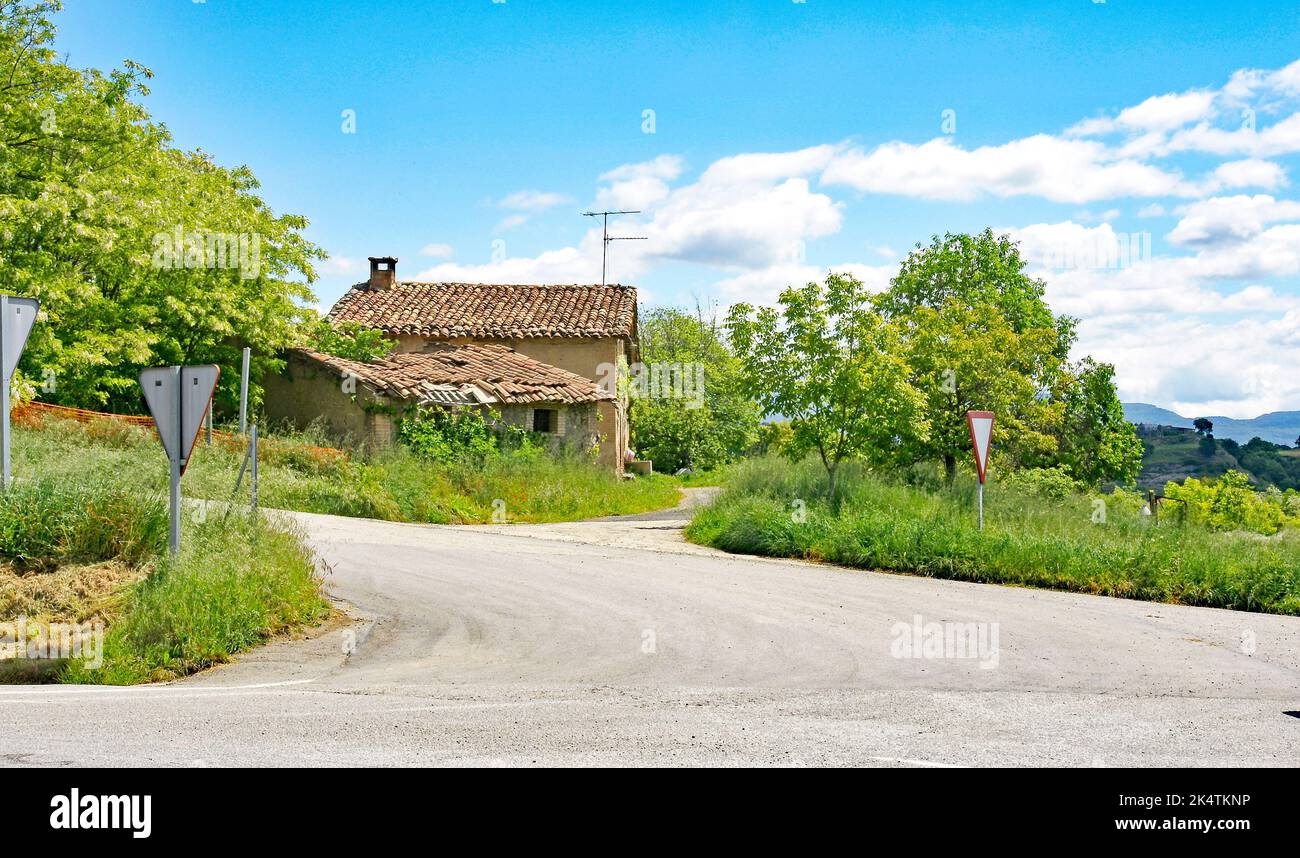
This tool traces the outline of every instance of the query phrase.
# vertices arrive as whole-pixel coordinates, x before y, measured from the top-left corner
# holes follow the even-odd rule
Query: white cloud
[[[964,150],[947,138],[938,138],[919,145],[898,142],[882,144],[869,153],[855,147],[835,157],[822,175],[822,183],[847,185],[862,191],[944,200],[971,200],[984,196],[1005,197],[1031,195],[1058,202],[1079,203],[1128,197],[1197,196],[1197,188],[1177,174],[1128,158],[1115,159],[1107,147],[1097,141],[1064,139],[1041,134],[999,145]]]
[[[451,258],[454,253],[454,249],[451,244],[441,243],[430,243],[421,248],[420,255],[434,258],[447,259]]]
[[[810,175],[824,170],[843,146],[821,145],[791,152],[742,154],[721,159],[712,163],[700,178],[701,183],[709,184],[732,185],[754,183],[764,184],[778,182],[790,177]]]
[[[714,286],[728,302],[745,302],[758,305],[775,303],[778,296],[785,288],[824,280],[831,272],[848,274],[858,279],[872,292],[880,292],[887,288],[890,280],[898,271],[898,265],[873,266],[861,263],[844,263],[827,266],[821,266],[798,263],[785,263],[745,272],[716,282]]]
[[[503,233],[510,230],[525,224],[528,220],[528,216],[521,213],[514,213],[503,218],[494,225],[493,232],[497,234]]]
[[[1248,418],[1274,410],[1294,409],[1300,398],[1300,375],[1294,371],[1294,353],[1300,345],[1300,311],[1292,310],[1271,318],[1248,317],[1224,322],[1211,317],[1168,318],[1161,316],[1084,321],[1080,329],[1079,353],[1091,352],[1116,365],[1121,399],[1154,402],[1187,414]],[[1173,348],[1175,343],[1191,344],[1195,347]]]
[[[650,220],[643,225],[643,234],[650,238],[641,249],[652,258],[700,263],[724,267],[757,268],[803,258],[807,239],[838,233],[842,223],[842,205],[826,195],[812,192],[805,178],[790,178],[776,185],[744,184],[736,185],[700,182],[674,190],[653,212]]]
[[[1300,219],[1300,202],[1277,200],[1272,196],[1263,194],[1253,196],[1241,195],[1211,198],[1193,203],[1184,210],[1183,217],[1167,237],[1170,242],[1180,245],[1205,245],[1244,240],[1261,233],[1266,224],[1291,219]]]
[[[601,175],[600,182],[608,183],[597,191],[596,208],[602,210],[642,210],[665,199],[670,191],[670,183],[680,176],[684,168],[683,159],[673,155],[662,155],[650,161],[622,165]]]
[[[1207,190],[1213,192],[1222,189],[1253,188],[1273,190],[1286,185],[1288,180],[1284,169],[1274,162],[1257,159],[1247,159],[1222,163],[1214,170],[1211,178],[1207,184]]]
[[[501,260],[479,264],[441,263],[425,269],[412,278],[417,281],[442,282],[564,284],[599,282],[600,264],[600,231],[588,231],[578,247],[567,247],[547,251],[532,257],[507,257]]]
[[[1137,105],[1123,109],[1115,118],[1099,118],[1086,120],[1067,130],[1068,136],[1091,136],[1105,134],[1120,130],[1132,132],[1167,131],[1211,116],[1215,95],[1213,91],[1198,90],[1179,94],[1168,94],[1153,96]]]
[[[521,190],[508,195],[499,201],[497,205],[502,208],[520,211],[538,212],[564,204],[573,200],[566,194],[555,192],[544,192],[533,190]]]
[[[362,259],[340,255],[333,255],[319,264],[320,272],[327,275],[348,275],[358,273],[366,270],[366,261]]]

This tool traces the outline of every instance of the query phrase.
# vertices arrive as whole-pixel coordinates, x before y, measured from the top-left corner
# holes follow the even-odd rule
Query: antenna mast
[[[640,213],[640,210],[618,210],[620,211],[583,212],[582,215],[593,217],[599,216],[603,218],[602,255],[602,272],[601,285],[605,286],[607,253],[609,242],[617,240],[647,240],[647,237],[621,236],[608,236],[608,217],[612,215],[631,214]]]

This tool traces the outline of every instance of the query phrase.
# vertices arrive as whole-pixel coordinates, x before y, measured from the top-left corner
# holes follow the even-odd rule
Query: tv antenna
[[[616,240],[647,240],[647,237],[621,236],[608,236],[608,216],[614,215],[642,213],[638,210],[618,210],[620,211],[582,212],[583,216],[595,217],[599,216],[603,218],[602,257],[602,272],[601,285],[605,286],[607,252],[609,243]]]

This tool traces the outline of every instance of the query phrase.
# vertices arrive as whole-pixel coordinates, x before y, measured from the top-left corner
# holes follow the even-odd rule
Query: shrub
[[[1188,478],[1181,485],[1171,482],[1166,485],[1164,492],[1166,497],[1182,501],[1186,506],[1186,515],[1190,521],[1217,531],[1246,530],[1264,534],[1275,534],[1286,524],[1299,525],[1300,520],[1289,519],[1282,492],[1266,493],[1255,492],[1247,476],[1240,471],[1229,470],[1216,481]]]
[[[463,457],[483,458],[499,450],[499,439],[478,409],[443,409],[422,407],[402,418],[399,430],[399,438],[416,456],[437,461],[449,461]]]
[[[179,558],[163,557],[149,576],[129,590],[122,613],[109,626],[104,644],[104,665],[92,671],[79,662],[70,663],[62,677],[65,681],[100,684],[125,684],[173,679],[229,660],[233,654],[250,648],[287,629],[321,621],[330,609],[322,597],[314,559],[300,534],[290,528],[240,516],[225,519],[215,517],[187,532]]]
[[[1022,493],[1048,499],[1061,500],[1079,491],[1080,485],[1073,479],[1065,468],[1057,466],[1048,468],[1032,468],[1013,471],[1001,479],[1001,486],[1005,491]]]

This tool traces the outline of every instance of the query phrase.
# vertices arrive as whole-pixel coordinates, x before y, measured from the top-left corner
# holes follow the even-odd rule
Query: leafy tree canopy
[[[815,452],[828,473],[831,496],[835,497],[838,468],[846,459],[859,458],[877,464],[900,461],[928,440],[930,428],[923,394],[910,381],[906,350],[899,330],[871,307],[871,297],[860,282],[848,275],[832,274],[824,282],[786,289],[779,297],[779,308],[757,308],[742,303],[733,306],[727,324],[736,353],[744,355],[749,370],[743,377],[743,388],[760,402],[767,413],[785,415],[792,434],[783,451],[795,459]]]
[[[394,351],[397,343],[382,331],[353,321],[336,322],[318,317],[302,327],[303,346],[318,352],[342,358],[363,362],[369,362],[388,355]]]
[[[742,365],[728,345],[719,325],[697,308],[694,314],[675,309],[640,310],[639,331],[641,366],[631,367],[631,411],[632,445],[639,453],[653,460],[658,470],[672,472],[682,468],[707,469],[741,458],[755,441],[761,418],[759,404],[742,389]]]
[[[913,384],[925,396],[929,435],[915,447],[915,458],[943,461],[949,482],[954,477],[957,462],[970,454],[965,415],[968,410],[996,411],[995,454],[1006,464],[1030,467],[1066,467],[1072,478],[1091,485],[1107,480],[1131,484],[1140,468],[1141,447],[1132,426],[1125,421],[1113,385],[1113,368],[1087,360],[1071,366],[1068,356],[1075,339],[1075,319],[1054,315],[1044,300],[1045,284],[1025,273],[1026,264],[1014,242],[989,230],[978,234],[935,237],[929,246],[917,246],[876,303],[882,314],[900,328],[907,342]]]
[[[130,60],[110,73],[67,66],[52,49],[59,2],[0,1],[0,290],[41,299],[43,316],[34,330],[20,369],[39,384],[38,396],[53,402],[128,411],[142,408],[136,380],[140,369],[152,365],[214,362],[223,366],[219,398],[232,408],[237,398],[239,351],[247,345],[255,351],[254,378],[279,366],[274,354],[294,341],[315,274],[311,263],[325,255],[302,235],[308,221],[296,215],[276,215],[257,194],[258,181],[246,167],[221,168],[204,151],[182,152],[141,104],[151,72]]]

